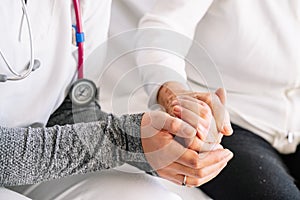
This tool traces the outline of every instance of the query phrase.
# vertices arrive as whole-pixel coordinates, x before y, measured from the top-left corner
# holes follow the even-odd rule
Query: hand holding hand
[[[192,114],[188,114],[187,110],[191,111],[198,116],[198,118],[194,116],[192,120],[198,122],[203,122],[202,118],[208,122],[210,115],[211,112],[213,116],[212,120],[211,127],[210,126],[211,131],[222,133],[224,135],[231,135],[233,131],[231,127],[229,114],[225,107],[226,101],[226,94],[224,89],[219,89],[214,93],[206,93],[194,92],[186,90],[180,83],[174,82],[166,82],[161,88],[158,93],[158,103],[162,105],[170,115],[180,117],[186,121],[190,119]],[[185,108],[184,112],[177,107]],[[193,127],[197,128],[194,123]],[[196,130],[200,132],[200,128]],[[206,134],[202,134],[203,137]]]
[[[201,141],[196,135],[196,131],[192,126],[185,122],[164,112],[155,111],[153,112],[145,113],[142,120],[141,129],[142,144],[146,158],[154,170],[162,177],[178,184],[182,184],[184,176],[187,176],[186,183],[189,186],[198,186],[205,183],[215,177],[226,165],[228,161],[232,158],[233,154],[228,150],[223,149],[219,146],[215,146],[214,151],[197,154],[201,151],[201,145],[199,145]],[[191,143],[186,145],[192,145],[197,151],[192,150],[185,147],[186,144],[181,145],[180,140],[191,141]]]

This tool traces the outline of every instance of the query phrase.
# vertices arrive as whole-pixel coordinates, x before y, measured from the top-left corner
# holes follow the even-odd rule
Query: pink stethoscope
[[[78,51],[77,80],[72,85],[70,89],[69,96],[75,106],[84,106],[90,104],[96,98],[97,94],[97,90],[96,86],[93,82],[89,80],[84,78],[83,70],[84,58],[84,34],[82,24],[82,19],[80,9],[80,4],[79,0],[73,0],[73,4],[75,12],[76,20],[76,24],[75,28],[76,32],[76,42],[78,47]],[[0,55],[7,66],[8,70],[15,76],[9,76],[5,74],[0,74],[0,82],[12,81],[16,81],[21,80],[27,77],[34,71],[40,67],[40,62],[38,59],[34,59],[34,50],[32,34],[31,28],[26,6],[27,0],[21,0],[23,13],[21,23],[21,29],[23,25],[23,19],[27,20],[27,25],[29,34],[30,52],[30,60],[24,71],[21,73],[14,70],[10,65],[8,61],[0,49]]]
[[[73,0],[74,10],[75,10],[76,22],[76,40],[78,48],[78,64],[77,68],[78,74],[78,80],[74,82],[70,90],[69,96],[72,101],[74,105],[80,106],[84,106],[89,104],[93,101],[94,101],[98,93],[96,85],[91,81],[82,77],[84,77],[83,73],[84,53],[84,34],[82,26],[82,20],[80,9],[80,5],[79,0]]]
[[[79,0],[73,0],[74,9],[76,18],[76,40],[78,48],[78,64],[77,68],[78,72],[78,79],[82,79],[83,77],[83,71],[84,53],[84,34],[82,24],[82,19],[80,9],[80,5]]]

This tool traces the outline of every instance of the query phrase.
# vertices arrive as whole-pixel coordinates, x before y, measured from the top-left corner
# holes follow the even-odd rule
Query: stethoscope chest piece
[[[85,106],[89,104],[96,99],[98,91],[96,85],[91,81],[87,79],[80,79],[73,83],[73,84],[70,90],[69,96],[73,104],[77,106]]]

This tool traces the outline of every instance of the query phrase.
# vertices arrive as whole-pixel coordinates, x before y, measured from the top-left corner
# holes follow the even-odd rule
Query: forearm
[[[138,53],[136,61],[139,66],[140,75],[145,87],[146,92],[150,95],[150,105],[157,103],[155,98],[159,87],[166,81],[176,81],[185,84],[186,80],[185,63],[184,59],[191,47],[197,23],[199,22],[204,15],[211,4],[213,0],[192,0],[188,1],[184,0],[172,0],[170,1],[162,0],[156,2],[154,7],[147,13],[143,17],[140,21],[139,28],[140,28],[137,47],[141,49]]]
[[[132,163],[145,170],[151,170],[144,156],[140,136],[140,125],[142,114],[132,115],[125,115],[119,118],[107,113],[101,121],[86,123],[80,123],[72,125],[57,126],[46,128],[8,128],[0,127],[1,136],[0,139],[0,185],[11,185],[30,184],[72,175],[98,171],[104,169],[112,168],[127,162]]]

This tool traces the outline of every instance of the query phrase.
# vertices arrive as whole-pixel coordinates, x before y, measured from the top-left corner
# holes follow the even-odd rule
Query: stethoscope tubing
[[[22,4],[23,15],[22,18],[22,24],[24,15],[27,22],[29,36],[30,50],[30,60],[29,64],[27,68],[24,73],[19,73],[12,68],[9,63],[0,49],[0,55],[3,59],[5,63],[10,71],[16,77],[8,77],[4,74],[0,74],[0,81],[3,82],[7,81],[7,80],[11,81],[15,81],[24,79],[30,75],[32,71],[33,71],[38,68],[40,64],[39,60],[35,60],[34,57],[34,52],[33,39],[31,26],[26,6],[26,0],[21,0]],[[82,20],[80,8],[80,4],[79,0],[73,0],[74,9],[75,13],[76,21],[76,38],[78,49],[78,65],[77,67],[78,79],[82,79],[84,76],[83,72],[84,54],[84,34],[82,24]]]
[[[78,64],[77,68],[78,74],[78,79],[82,79],[84,76],[83,72],[84,54],[84,40],[82,41],[78,41],[77,39],[78,53]],[[77,29],[76,38],[78,33],[83,35],[82,19],[80,9],[80,4],[79,0],[73,0],[74,10],[75,10],[76,22],[76,31]]]
[[[15,77],[7,77],[6,80],[13,81],[21,80],[24,79],[30,75],[33,70],[34,66],[34,50],[32,34],[31,26],[26,7],[25,2],[22,0],[21,0],[22,4],[23,15],[25,15],[25,18],[27,22],[30,44],[30,60],[29,65],[26,71],[22,74],[21,74],[17,72],[12,68],[3,54],[1,50],[0,49],[0,54],[11,73],[15,75]]]

